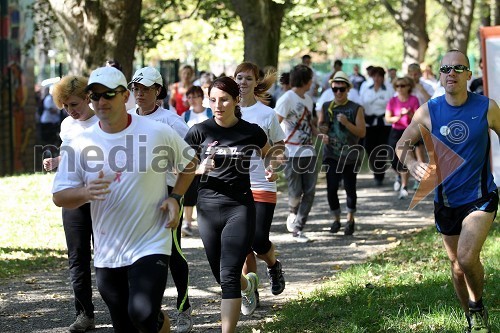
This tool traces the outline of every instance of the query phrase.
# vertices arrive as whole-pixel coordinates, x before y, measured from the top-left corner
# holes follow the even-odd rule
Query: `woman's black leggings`
[[[255,234],[252,246],[252,250],[261,255],[265,254],[271,249],[272,243],[269,238],[271,225],[273,220],[274,212],[276,205],[275,203],[259,202],[255,201],[256,215],[256,223]]]
[[[94,306],[92,302],[91,265],[92,222],[90,208],[90,202],[75,209],[62,208],[62,217],[68,252],[70,279],[74,295],[74,302],[76,314],[77,315],[83,312],[87,317],[94,318]]]
[[[163,296],[166,285],[168,273],[169,256],[158,254],[143,257],[129,266],[114,268],[96,268],[96,278],[98,289],[110,312],[112,322],[115,333],[157,333],[159,324],[159,315]]]
[[[255,206],[252,198],[245,204],[244,204],[226,197],[225,199],[211,200],[199,195],[197,204],[198,218],[198,227],[205,249],[206,254],[213,274],[217,281],[221,285],[222,293],[222,299],[230,299],[241,298],[241,286],[240,279],[243,266],[246,256],[250,250],[254,236],[255,230]]]

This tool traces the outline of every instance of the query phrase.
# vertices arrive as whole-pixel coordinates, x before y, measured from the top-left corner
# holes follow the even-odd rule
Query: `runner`
[[[133,111],[137,114],[149,119],[163,123],[169,126],[183,139],[189,129],[182,118],[173,112],[165,109],[159,105],[158,101],[162,100],[167,96],[167,92],[164,86],[161,74],[154,67],[144,67],[136,71],[129,86],[136,100],[138,107]],[[174,238],[174,242],[170,258],[169,265],[173,280],[177,290],[177,307],[178,313],[177,317],[176,330],[179,333],[190,332],[193,326],[192,311],[188,295],[189,271],[187,260],[182,252],[181,243],[181,228],[177,227],[172,231]],[[173,188],[176,180],[174,173],[168,172],[167,177],[168,194],[172,193]]]
[[[271,292],[275,295],[281,294],[285,287],[285,280],[282,273],[281,263],[275,257],[275,245],[269,240],[269,235],[277,200],[277,187],[275,181],[270,182],[265,176],[265,168],[262,160],[254,158],[251,164],[250,175],[251,187],[256,209],[256,227],[252,250],[247,256],[242,273],[257,272],[256,256],[267,263],[267,274],[270,280]],[[239,85],[241,98],[240,103],[242,119],[260,126],[266,134],[275,156],[283,155],[285,134],[281,128],[274,110],[260,102],[267,97],[267,92],[276,80],[276,73],[266,75],[262,80],[258,82],[259,68],[254,63],[244,62],[237,66],[234,74],[235,80]],[[256,290],[257,303],[259,300],[258,291]],[[245,297],[241,306],[246,306]]]
[[[197,170],[197,174],[203,175],[200,182],[197,202],[199,231],[204,245],[206,254],[213,273],[222,290],[221,313],[222,333],[235,332],[241,309],[244,315],[250,315],[256,308],[255,291],[258,285],[258,276],[251,272],[245,276],[241,274],[245,259],[250,250],[255,232],[255,206],[250,187],[249,167],[251,156],[255,150],[260,151],[262,156],[267,156],[270,146],[263,130],[257,125],[249,123],[241,119],[241,112],[238,105],[240,92],[237,84],[230,77],[223,77],[214,81],[209,89],[210,104],[214,117],[192,127],[185,138],[187,142],[198,149],[198,153],[203,161]],[[240,307],[243,295],[251,307]],[[267,177],[271,180],[276,176],[270,169]]]
[[[196,158],[192,149],[166,125],[128,114],[125,107],[129,94],[125,77],[120,71],[112,67],[101,67],[92,72],[87,87],[92,104],[99,122],[73,140],[67,149],[63,151],[61,163],[53,183],[53,201],[57,206],[74,209],[90,201],[94,236],[94,262],[98,289],[109,310],[115,331],[151,333],[170,331],[169,319],[160,310],[168,273],[168,266],[172,245],[171,229],[177,227],[182,197],[192,180],[196,166]],[[167,170],[173,167],[178,170],[177,180],[170,197],[165,186]]]
[[[67,246],[71,285],[74,293],[74,304],[76,312],[76,320],[69,328],[69,332],[84,332],[95,328],[94,311],[94,305],[92,301],[91,262],[92,222],[90,211],[90,203],[86,203],[75,209],[62,208],[62,217]],[[87,128],[97,123],[98,119],[89,105],[89,99],[85,89],[88,82],[87,78],[79,76],[66,76],[54,85],[52,94],[55,105],[60,109],[64,108],[70,117],[66,117],[61,124],[60,137],[62,141],[62,147],[70,144],[72,140],[80,134]],[[43,166],[46,171],[52,171],[58,167],[61,157],[43,159]]]
[[[499,199],[497,186],[493,180],[490,159],[490,128],[500,135],[500,110],[496,102],[486,97],[467,91],[467,81],[471,79],[470,63],[466,55],[457,50],[449,50],[441,60],[440,81],[445,90],[445,95],[430,100],[419,108],[397,144],[397,154],[413,176],[419,181],[426,179],[435,172],[436,184],[434,203],[435,224],[442,237],[447,254],[451,264],[452,279],[456,294],[465,313],[468,323],[468,332],[489,333],[491,329],[488,323],[488,313],[483,303],[484,269],[480,259],[480,253],[497,212]],[[410,148],[423,138],[428,148],[435,141],[433,153],[429,156],[434,165],[420,162]],[[425,130],[430,132],[435,140],[421,133]]]

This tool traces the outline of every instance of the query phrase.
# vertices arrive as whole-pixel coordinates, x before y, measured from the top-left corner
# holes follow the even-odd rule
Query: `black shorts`
[[[456,207],[453,208],[445,206],[434,201],[434,210],[436,229],[442,234],[451,236],[460,234],[462,227],[462,223],[465,218],[474,211],[495,212],[495,218],[499,203],[498,190],[491,192],[485,196],[471,203]]]

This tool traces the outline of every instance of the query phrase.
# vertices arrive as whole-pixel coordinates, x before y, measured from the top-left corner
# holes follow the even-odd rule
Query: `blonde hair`
[[[71,75],[69,75],[62,78],[61,80],[54,84],[53,88],[52,95],[54,102],[59,109],[63,109],[63,102],[71,96],[76,96],[84,99],[87,97],[87,93],[85,89],[88,83],[88,79],[86,77]]]
[[[403,76],[405,77],[398,77],[393,80],[392,85],[393,83],[393,87],[396,91],[396,85],[401,81],[410,88],[409,91],[410,94],[415,86],[415,83],[413,79],[407,76]]]

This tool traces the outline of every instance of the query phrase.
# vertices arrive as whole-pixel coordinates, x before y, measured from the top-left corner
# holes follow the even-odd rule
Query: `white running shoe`
[[[290,213],[287,218],[286,225],[287,225],[287,229],[289,232],[293,232],[295,230],[296,224],[295,222],[296,218],[297,215],[293,213]]]
[[[401,188],[401,182],[400,184],[399,180],[396,180],[394,183],[393,187],[394,191],[399,191]]]
[[[252,315],[255,310],[257,306],[257,301],[255,292],[258,288],[259,280],[258,276],[254,273],[250,271],[245,277],[250,285],[250,288],[248,292],[242,292],[242,296],[241,311],[243,315]]]
[[[297,230],[296,229],[293,233],[293,239],[298,242],[301,243],[305,243],[312,242],[312,240],[306,236],[306,234],[301,231]]]
[[[405,188],[401,188],[399,195],[399,199],[406,199],[408,196],[409,195],[407,189]]]

